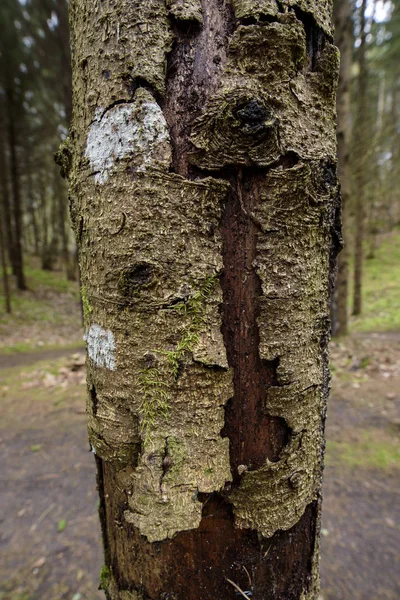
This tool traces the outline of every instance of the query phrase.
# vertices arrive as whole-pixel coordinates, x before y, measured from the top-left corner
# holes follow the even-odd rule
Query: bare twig
[[[35,531],[37,527],[45,518],[56,506],[56,504],[54,503],[44,511],[43,512],[34,524],[33,523],[29,530],[31,532]]]
[[[247,569],[244,565],[242,565],[244,570],[246,573],[248,577],[249,582],[249,586],[250,588],[254,587],[252,585],[252,580],[248,570]]]
[[[242,596],[248,600],[248,597],[238,585],[231,580],[227,578],[226,577],[226,581],[230,583]]]

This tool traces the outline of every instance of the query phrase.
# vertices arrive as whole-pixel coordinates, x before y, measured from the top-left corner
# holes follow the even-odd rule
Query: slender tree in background
[[[63,263],[69,280],[75,277],[75,266],[71,256],[75,256],[73,237],[70,233],[68,218],[66,185],[56,174],[52,156],[66,134],[71,115],[71,73],[68,37],[67,0],[27,0],[23,4],[16,0],[4,0],[0,5],[0,65],[1,151],[4,156],[5,171],[3,176],[8,191],[3,201],[3,211],[7,224],[5,228],[5,242],[19,289],[24,289],[23,254],[41,255],[43,266],[53,269]]]
[[[17,76],[21,73],[19,68],[22,61],[22,53],[21,42],[18,37],[17,29],[12,21],[18,17],[18,8],[12,0],[4,0],[0,9],[0,79],[2,122],[4,128],[2,136],[3,154],[8,147],[8,162],[2,161],[9,166],[10,195],[7,191],[6,217],[11,230],[7,240],[11,245],[8,250],[17,285],[20,290],[26,290],[26,285],[23,267],[22,236],[22,209],[20,172],[18,163],[17,148],[19,140],[19,131],[16,126],[23,121],[22,104],[23,85],[21,79]]]
[[[7,229],[9,222],[9,214],[7,219],[6,216],[6,210],[9,212],[8,189],[6,175],[6,168],[4,146],[2,134],[3,134],[2,128],[0,126],[0,247],[3,285],[3,289],[6,312],[11,313],[11,306],[10,289],[7,268],[7,262],[6,249],[11,248],[11,244],[8,240],[12,228]]]
[[[11,303],[9,283],[7,269],[7,263],[5,247],[4,241],[3,226],[3,221],[0,226],[0,246],[1,260],[2,270],[3,288],[4,294],[5,308],[7,313],[11,313]]]
[[[353,315],[360,315],[362,310],[362,278],[364,254],[363,249],[365,224],[366,206],[367,149],[368,131],[365,121],[368,112],[367,89],[367,43],[366,18],[367,0],[362,0],[362,4],[360,10],[360,44],[358,50],[358,58],[359,72],[357,82],[357,113],[355,131],[357,154],[357,165],[355,175],[355,233],[354,256],[354,285],[353,308]]]
[[[340,51],[341,58],[337,102],[337,137],[338,159],[338,174],[341,186],[342,208],[342,225],[345,244],[338,258],[338,271],[336,280],[335,301],[335,316],[333,320],[333,334],[338,335],[348,335],[348,281],[349,277],[348,256],[349,255],[347,242],[349,229],[348,218],[351,183],[350,165],[349,161],[351,137],[351,76],[353,49],[353,32],[352,9],[350,0],[335,0],[334,9],[335,41]]]
[[[338,246],[338,192],[336,180],[335,95],[339,53],[332,44],[331,2],[294,0],[249,2],[157,0],[100,2],[71,0],[73,71],[73,126],[58,159],[70,180],[72,218],[79,247],[88,358],[88,404],[90,444],[96,455],[106,565],[101,576],[109,600],[147,599],[226,600],[242,596],[275,599],[317,599],[323,429],[328,386],[327,350],[331,285]]]

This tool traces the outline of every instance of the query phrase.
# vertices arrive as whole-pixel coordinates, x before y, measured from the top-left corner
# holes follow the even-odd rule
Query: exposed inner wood
[[[178,534],[173,540],[149,544],[137,529],[124,522],[124,512],[127,507],[127,495],[121,488],[119,477],[112,465],[104,463],[101,467],[104,480],[105,508],[105,525],[111,569],[119,590],[134,590],[143,594],[143,600],[179,599],[184,600],[233,600],[239,597],[237,591],[227,580],[235,582],[244,592],[251,592],[253,598],[267,600],[298,600],[307,583],[313,553],[317,505],[310,505],[296,526],[286,532],[277,532],[273,538],[264,540],[254,531],[235,528],[230,504],[218,495],[212,496],[204,502],[202,521],[198,529]]]

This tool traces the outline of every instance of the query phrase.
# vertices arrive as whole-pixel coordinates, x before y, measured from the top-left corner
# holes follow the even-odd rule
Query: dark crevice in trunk
[[[240,169],[237,178],[232,184],[221,225],[221,233],[223,241],[224,272],[221,279],[224,300],[223,305],[223,324],[222,328],[229,365],[234,369],[234,395],[225,410],[225,426],[221,435],[230,438],[231,468],[235,484],[240,480],[239,467],[254,470],[265,465],[266,459],[276,462],[290,439],[291,432],[284,419],[268,415],[268,389],[278,384],[277,369],[279,365],[279,358],[269,361],[261,359],[259,350],[260,340],[258,321],[259,313],[259,300],[262,295],[261,282],[255,269],[254,262],[257,256],[257,237],[259,233],[259,227],[248,214],[260,203],[260,190],[265,174],[262,170]]]
[[[111,553],[109,543],[109,535],[107,523],[107,512],[105,498],[105,480],[103,468],[103,461],[99,456],[95,455],[95,459],[97,470],[96,482],[99,495],[99,506],[98,511],[100,522],[103,545],[105,561],[105,565],[110,565],[111,559]]]
[[[240,24],[245,26],[252,25],[257,25],[265,23],[273,23],[278,21],[278,20],[275,16],[267,14],[259,13],[257,14],[259,15],[252,17],[244,17],[239,20]]]
[[[125,79],[126,85],[131,97],[131,100],[133,100],[135,93],[139,88],[143,88],[150,92],[158,104],[162,107],[163,105],[163,99],[160,93],[156,89],[153,85],[144,78],[139,76],[134,77],[134,78],[129,75],[127,75]]]
[[[202,28],[202,24],[197,19],[193,18],[189,18],[185,19],[176,17],[173,13],[169,13],[168,16],[170,23],[172,29],[176,38],[180,37],[184,37],[189,38],[194,36],[198,34]]]
[[[102,120],[104,117],[106,113],[107,113],[118,105],[129,104],[132,102],[125,99],[120,99],[118,100],[117,100],[112,103],[104,109],[99,120]]]
[[[294,7],[294,11],[298,20],[301,21],[305,29],[307,53],[309,58],[311,71],[316,71],[318,58],[325,45],[326,41],[332,42],[332,38],[326,34],[316,22],[312,14],[306,12],[297,7]]]
[[[92,384],[89,391],[90,392],[90,396],[92,407],[92,413],[95,418],[97,416],[98,404],[98,400],[95,386]]]

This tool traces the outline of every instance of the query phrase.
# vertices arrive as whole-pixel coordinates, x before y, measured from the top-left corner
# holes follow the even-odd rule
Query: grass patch
[[[383,470],[387,470],[400,467],[400,442],[396,439],[387,438],[382,440],[382,431],[363,430],[359,440],[351,442],[340,442],[328,440],[326,450],[326,461],[327,465],[338,466],[343,466],[351,468],[373,468]]]
[[[376,252],[375,257],[364,261],[363,295],[363,314],[359,317],[351,317],[351,330],[356,332],[383,331],[396,330],[400,329],[400,231],[396,230],[384,238]]]
[[[59,323],[63,321],[64,316],[62,311],[57,310],[57,306],[54,301],[55,296],[66,295],[71,296],[73,301],[79,302],[79,286],[77,282],[72,282],[67,280],[64,273],[59,271],[44,271],[29,264],[24,268],[28,290],[23,292],[16,289],[14,280],[9,269],[11,292],[11,300],[12,314],[8,315],[5,311],[4,304],[4,290],[0,284],[0,324],[24,324],[43,321],[54,323]]]
[[[60,271],[44,271],[36,267],[37,259],[27,256],[26,261],[25,272],[28,289],[24,291],[17,290],[15,278],[10,275],[11,303],[12,314],[5,313],[4,292],[0,280],[0,354],[10,354],[28,352],[39,349],[44,349],[48,350],[69,345],[72,339],[79,339],[81,323],[81,316],[79,306],[80,295],[78,282],[68,281],[64,273]],[[71,347],[76,344],[71,343]]]

